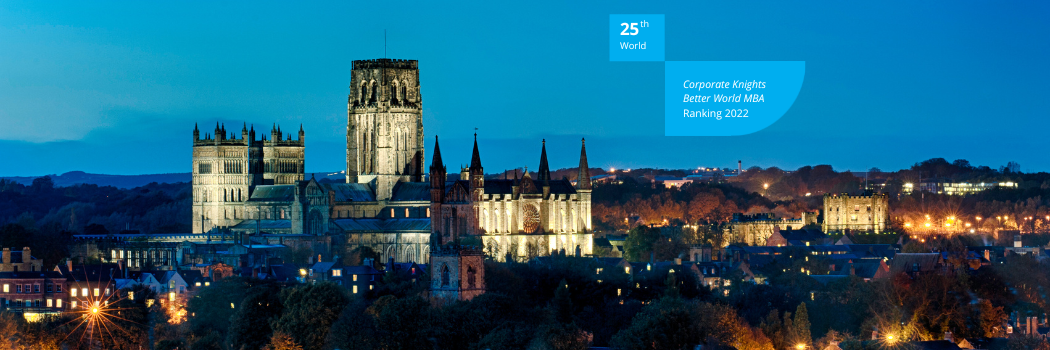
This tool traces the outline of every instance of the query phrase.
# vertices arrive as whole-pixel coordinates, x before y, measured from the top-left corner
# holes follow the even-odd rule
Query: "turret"
[[[224,133],[220,127],[219,123],[217,121],[216,126],[214,131],[215,139],[216,141],[220,141],[223,137]]]
[[[305,137],[305,133],[302,125],[301,123],[300,128],[298,135],[298,139],[301,144],[304,144]]]
[[[435,135],[435,143],[432,163],[430,167],[431,189],[435,189],[442,190],[439,192],[432,192],[432,200],[436,202],[440,202],[440,197],[443,193],[447,175],[446,168],[443,163],[439,146],[438,137]]]
[[[193,139],[194,141],[198,141],[200,138],[200,132],[197,123],[195,123],[195,127],[193,131]]]
[[[585,139],[581,139],[581,153],[579,165],[578,169],[576,189],[580,190],[589,190],[592,188],[591,183],[586,151],[585,144]]]

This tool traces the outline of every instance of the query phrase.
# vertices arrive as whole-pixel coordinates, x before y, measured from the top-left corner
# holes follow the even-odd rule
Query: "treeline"
[[[638,224],[673,225],[677,224],[702,225],[715,225],[728,222],[734,213],[757,213],[772,212],[781,217],[793,218],[812,207],[804,200],[779,201],[775,202],[759,194],[728,184],[688,183],[680,187],[667,188],[660,184],[655,184],[643,178],[626,177],[621,184],[603,184],[595,187],[592,196],[592,213],[594,223],[597,229],[606,231],[625,230]]]
[[[55,187],[50,177],[35,178],[30,186],[0,179],[0,224],[17,223],[27,228],[51,226],[71,232],[83,232],[84,228],[92,224],[102,225],[108,232],[115,233],[128,230],[150,233],[188,232],[190,228],[192,192],[189,183],[162,184],[152,183],[148,185],[131,189],[120,189],[115,187],[84,184],[65,187]]]

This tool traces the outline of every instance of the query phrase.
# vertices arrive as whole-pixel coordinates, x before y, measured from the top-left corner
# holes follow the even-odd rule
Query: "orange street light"
[[[800,350],[804,350],[806,346],[805,344],[801,343],[795,346],[796,349]]]

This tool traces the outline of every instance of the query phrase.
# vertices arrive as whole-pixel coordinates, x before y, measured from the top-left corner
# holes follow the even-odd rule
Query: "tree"
[[[270,340],[269,344],[266,345],[266,350],[303,350],[304,348],[297,343],[291,336],[285,333],[281,332],[275,332]]]
[[[267,339],[271,338],[272,329],[270,323],[281,315],[283,308],[279,296],[279,287],[273,284],[266,284],[254,287],[248,291],[248,296],[241,302],[239,307],[230,320],[229,331],[227,337],[227,342],[234,349],[258,349],[266,344]],[[274,335],[274,339],[278,338]]]
[[[280,298],[285,310],[273,324],[274,333],[281,332],[292,336],[298,344],[303,344],[305,350],[319,350],[324,346],[331,326],[338,319],[349,300],[345,289],[333,283],[325,282],[314,284],[302,285],[282,290]]]
[[[648,260],[650,251],[652,253],[653,245],[659,238],[660,234],[659,228],[653,228],[642,226],[638,226],[630,230],[624,244],[626,258],[630,261],[637,261]]]
[[[566,280],[562,279],[559,283],[558,288],[556,289],[554,298],[551,303],[551,306],[556,320],[561,323],[573,323],[573,308]]]
[[[807,308],[805,303],[800,303],[796,309],[793,321],[795,340],[798,344],[804,344],[808,347],[811,347],[812,342],[812,338],[811,334]]]

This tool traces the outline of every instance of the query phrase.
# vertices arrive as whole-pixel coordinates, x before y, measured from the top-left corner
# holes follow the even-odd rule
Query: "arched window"
[[[369,103],[371,104],[376,102],[377,100],[377,86],[376,82],[373,81],[371,84],[370,93]]]
[[[468,277],[467,275],[468,288],[472,289],[477,287],[476,286],[476,272],[474,268],[472,267],[468,267]]]
[[[360,88],[360,90],[359,101],[361,105],[364,105],[366,101],[367,92],[367,88],[366,84],[362,82]]]
[[[394,104],[399,104],[399,98],[400,100],[398,85],[398,84],[397,80],[393,81],[390,87],[390,93],[391,103]]]
[[[402,84],[401,85],[401,93],[400,97],[403,101],[407,102],[408,101],[407,86],[407,82]]]
[[[441,276],[441,286],[443,287],[447,287],[450,285],[449,276],[450,273],[447,264],[444,264],[442,269]]]

